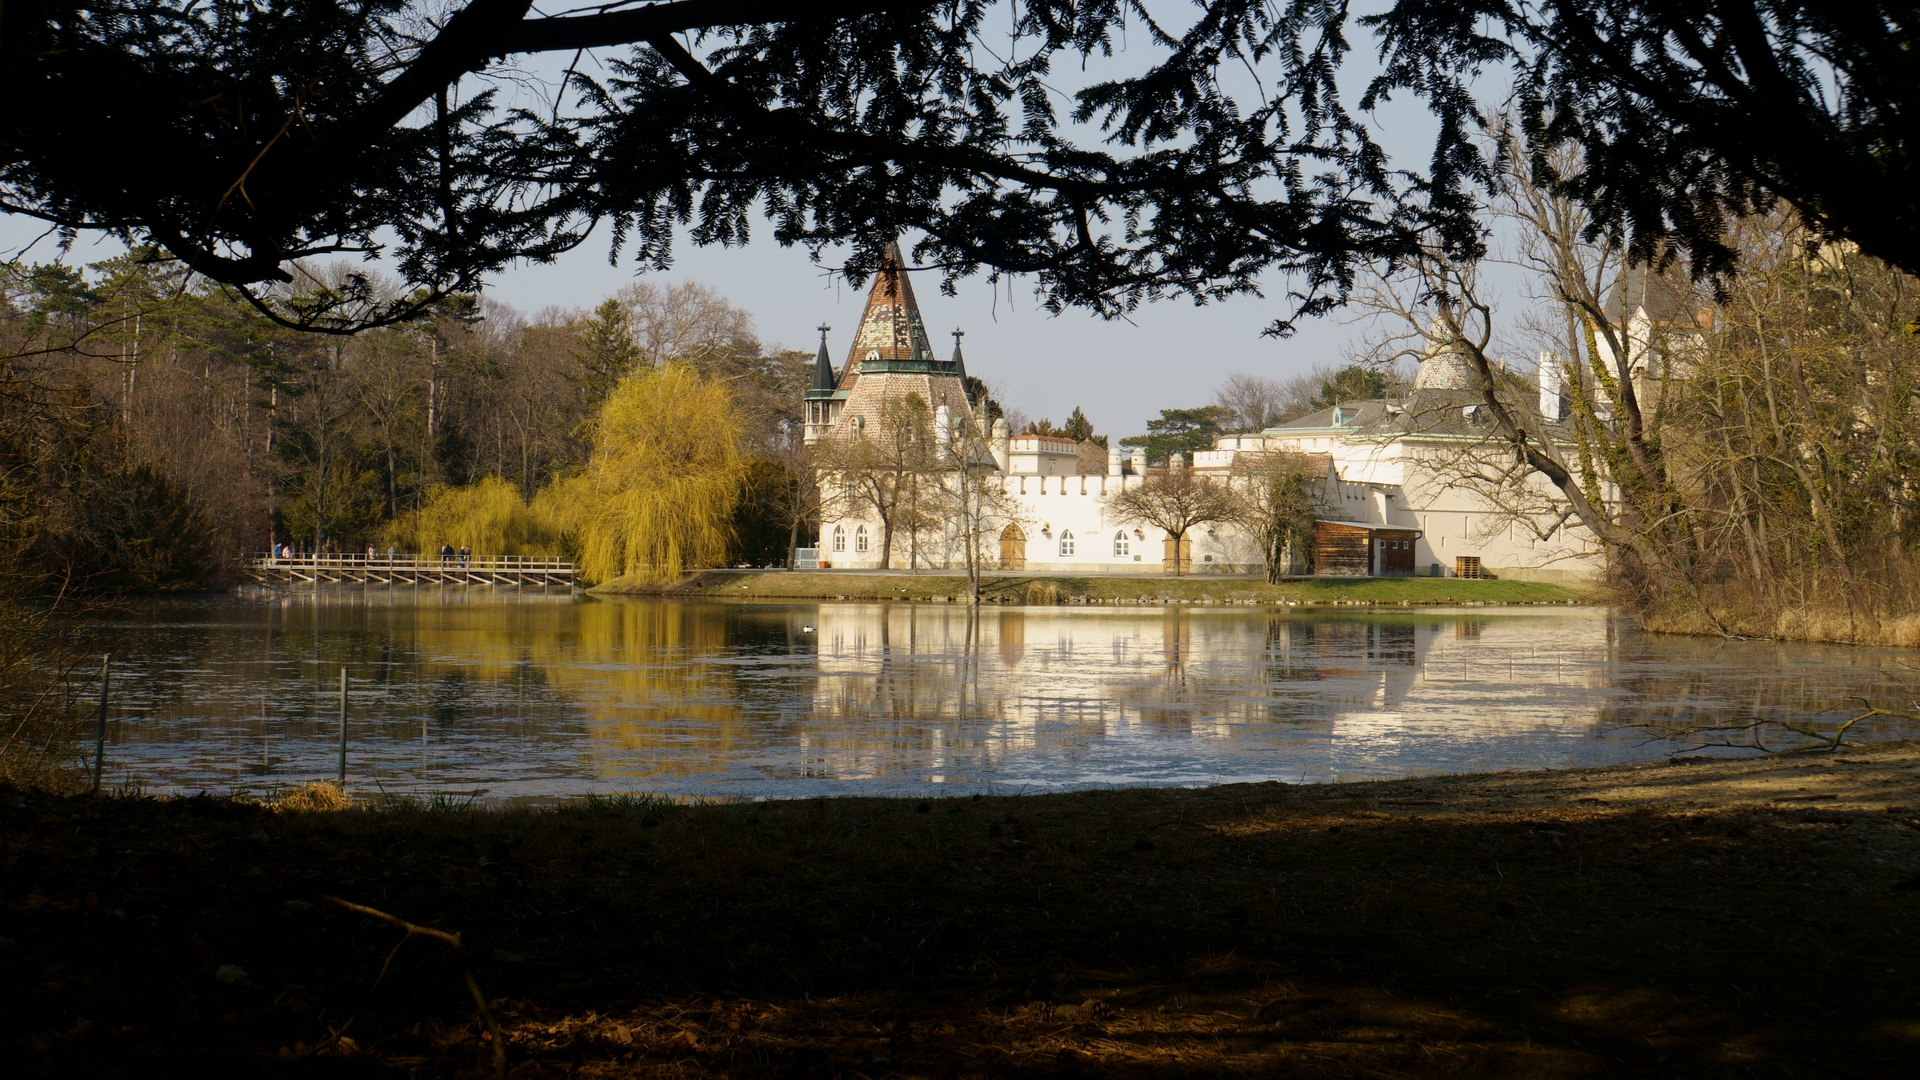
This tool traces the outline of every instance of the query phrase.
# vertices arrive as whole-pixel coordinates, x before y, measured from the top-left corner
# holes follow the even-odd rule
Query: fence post
[[[347,771],[347,669],[344,665],[340,673],[339,708],[338,773],[338,784],[344,789]]]
[[[104,746],[109,696],[111,653],[104,654],[101,678],[101,684],[96,736],[96,753],[92,781],[92,791],[97,793],[101,785],[103,772]]]

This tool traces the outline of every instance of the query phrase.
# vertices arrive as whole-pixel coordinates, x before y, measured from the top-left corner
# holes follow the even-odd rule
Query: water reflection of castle
[[[1296,746],[1303,737],[1331,760],[1341,745],[1361,745],[1467,720],[1489,738],[1506,729],[1538,729],[1544,674],[1518,653],[1530,648],[1529,619],[1495,621],[1447,616],[1312,616],[1171,608],[1081,610],[1037,608],[972,612],[960,607],[843,604],[819,608],[815,710],[807,755],[827,776],[871,775],[917,757],[936,778],[949,770],[965,774],[1020,758],[1080,756],[1115,740],[1163,736],[1226,744],[1284,729]],[[1554,627],[1555,653],[1607,645],[1604,620],[1589,619]],[[1565,719],[1593,718],[1589,705]],[[1588,687],[1565,685],[1583,698]]]

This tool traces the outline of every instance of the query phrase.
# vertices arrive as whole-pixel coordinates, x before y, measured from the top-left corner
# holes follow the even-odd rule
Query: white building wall
[[[1194,467],[1222,478],[1239,450],[1325,451],[1331,455],[1334,475],[1322,488],[1322,519],[1383,524],[1420,530],[1415,555],[1416,572],[1451,574],[1459,556],[1477,556],[1488,573],[1517,580],[1576,581],[1594,579],[1604,566],[1598,546],[1577,522],[1543,510],[1559,500],[1543,477],[1529,480],[1542,513],[1528,526],[1474,488],[1448,477],[1442,466],[1447,447],[1404,439],[1348,439],[1311,432],[1298,436],[1232,436],[1221,439],[1224,448],[1196,453]],[[997,570],[1003,526],[1016,523],[1025,535],[1025,573],[1164,573],[1166,532],[1109,513],[1107,497],[1142,480],[1138,475],[1066,475],[1018,471],[1023,463],[1016,453],[1013,472],[1001,474],[1006,512],[982,542],[986,569]],[[1241,528],[1216,523],[1190,531],[1191,573],[1252,573],[1262,569],[1257,542]],[[880,531],[877,517],[850,514],[822,524],[820,550],[822,564],[833,568],[879,569]],[[919,568],[961,570],[965,564],[961,539],[951,531],[921,533],[918,544]],[[906,570],[915,544],[904,534],[895,538],[892,567]],[[836,527],[845,539],[844,551],[832,547]],[[865,551],[856,542],[863,525],[868,539]],[[1124,552],[1117,552],[1116,533],[1124,540]]]
[[[1135,573],[1164,571],[1166,532],[1153,527],[1120,519],[1107,511],[1107,497],[1143,480],[1138,476],[1082,475],[1012,475],[1001,478],[1009,512],[983,543],[991,568],[997,568],[1000,533],[1007,523],[1018,524],[1025,535],[1025,571],[1045,573]],[[837,569],[879,569],[880,526],[872,514],[851,514],[823,523],[820,559]],[[1251,572],[1261,567],[1257,547],[1239,530],[1223,525],[1199,526],[1188,534],[1193,573]],[[964,555],[957,539],[922,533],[919,544],[922,568],[964,569]],[[893,568],[908,568],[909,537],[896,536]],[[837,526],[848,539],[846,551],[832,550],[832,535]],[[869,537],[868,551],[859,552],[854,540],[863,524]],[[1124,539],[1125,552],[1115,550],[1119,539]],[[1071,537],[1071,554],[1063,545]]]

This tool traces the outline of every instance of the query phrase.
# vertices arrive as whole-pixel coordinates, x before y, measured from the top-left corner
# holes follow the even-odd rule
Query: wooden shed
[[[1362,522],[1317,520],[1314,571],[1315,576],[1412,576],[1415,572],[1415,543],[1422,533],[1417,529]]]

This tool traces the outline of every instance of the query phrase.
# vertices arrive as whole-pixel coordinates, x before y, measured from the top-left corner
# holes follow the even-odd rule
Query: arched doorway
[[[1000,570],[1024,571],[1025,559],[1026,535],[1016,522],[1007,526],[1000,536]]]

